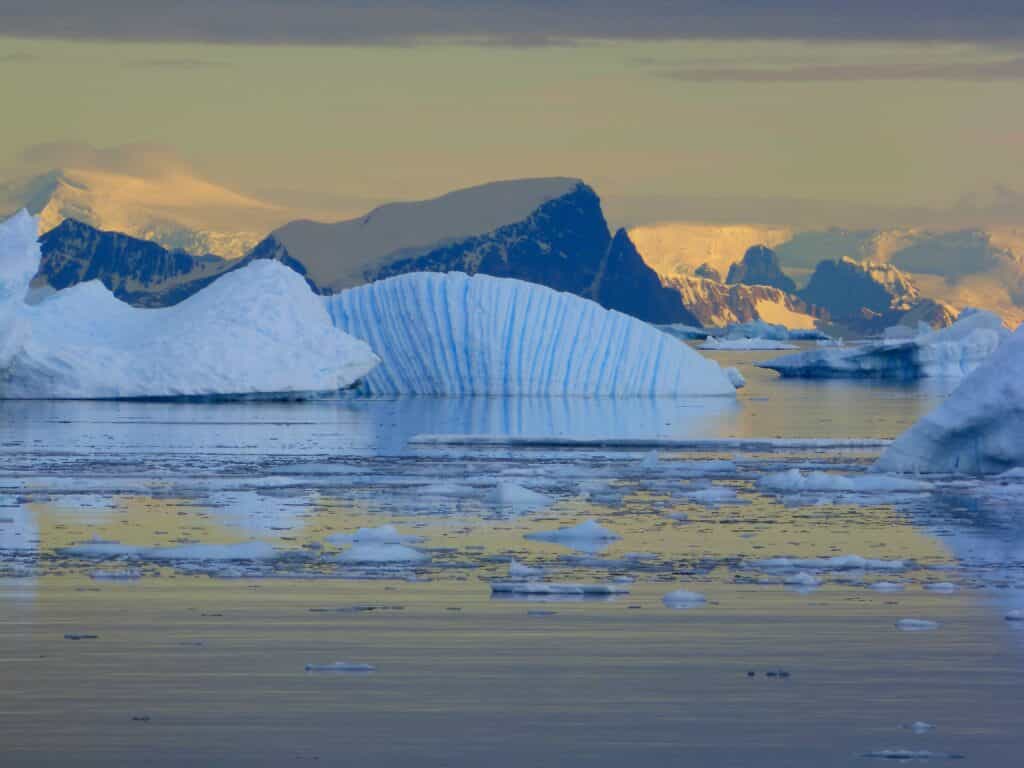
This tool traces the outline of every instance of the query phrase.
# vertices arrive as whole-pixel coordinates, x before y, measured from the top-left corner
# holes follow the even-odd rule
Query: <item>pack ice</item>
[[[754,364],[760,367],[775,370],[784,377],[819,378],[876,378],[902,380],[913,380],[921,378],[959,378],[968,374],[989,357],[1009,334],[998,315],[983,310],[965,309],[954,324],[944,329],[924,331],[906,339],[890,333],[887,338],[862,344],[837,347],[821,347]]]
[[[631,396],[734,395],[734,386],[719,365],[652,326],[579,297],[523,281],[481,275],[420,273],[398,276],[341,292],[324,300],[337,327],[366,342],[382,357],[382,364],[363,380],[371,394],[472,395],[538,395]]]
[[[875,469],[883,472],[996,474],[1024,464],[1024,326],[1022,326],[985,362],[964,379],[953,393],[936,409],[925,416],[889,446],[876,463]]]
[[[36,219],[24,211],[0,224],[0,398],[106,398],[248,396],[257,395],[290,396],[337,391],[351,385],[376,366],[377,359],[366,344],[343,333],[333,325],[321,299],[314,295],[300,275],[280,264],[262,260],[228,274],[177,305],[158,309],[136,309],[116,299],[98,280],[80,284],[30,304],[28,287],[41,262]]]

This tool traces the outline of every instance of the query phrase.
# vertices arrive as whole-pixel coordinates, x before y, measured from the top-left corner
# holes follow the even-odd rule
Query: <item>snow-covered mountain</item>
[[[629,230],[643,257],[664,277],[694,274],[705,262],[723,275],[751,245],[763,244],[776,251],[783,271],[800,284],[805,284],[821,261],[838,261],[846,257],[858,262],[893,266],[916,287],[921,302],[914,315],[933,318],[936,323],[944,321],[940,307],[950,305],[954,312],[971,305],[999,313],[1012,326],[1024,321],[1024,229],[933,231],[921,229],[886,229],[850,230],[837,228],[799,231],[789,229],[738,225],[716,227],[701,223],[672,222]],[[880,273],[875,276],[884,282],[885,276]]]
[[[665,276],[663,282],[679,291],[683,303],[698,319],[705,326],[718,327],[757,320],[784,325],[789,328],[808,329],[816,327],[821,313],[796,296],[776,288],[765,285],[726,284],[710,279],[686,276]]]
[[[593,299],[602,305],[656,323],[697,322],[693,315],[683,306],[676,291],[662,285],[656,273],[643,261],[624,229],[611,234],[595,191],[578,179],[550,178],[498,182],[461,190],[427,201],[385,205],[358,219],[329,224],[306,221],[294,221],[273,232],[253,250],[251,257],[282,259],[300,267],[315,288],[326,294],[408,272],[460,272],[516,278]]]
[[[288,218],[288,212],[273,205],[238,193],[198,176],[183,166],[162,164],[141,165],[133,170],[89,167],[56,169],[34,177],[0,186],[0,217],[6,217],[23,208],[39,218],[40,234],[46,233],[71,218],[103,230],[115,231],[157,243],[171,250],[182,250],[199,255],[212,253],[229,258],[242,257],[270,229]]]

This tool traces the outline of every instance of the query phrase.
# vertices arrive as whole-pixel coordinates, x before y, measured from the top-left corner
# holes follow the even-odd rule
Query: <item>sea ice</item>
[[[309,673],[359,673],[372,672],[376,670],[375,665],[337,661],[336,662],[324,664],[305,664],[305,671]]]
[[[543,576],[545,572],[543,568],[527,566],[514,559],[509,562],[508,573],[510,579],[530,579]]]
[[[864,753],[862,757],[869,758],[883,759],[904,762],[915,760],[921,761],[932,759],[963,759],[963,755],[956,753],[949,753],[935,752],[927,750],[917,750],[896,748],[894,749],[882,749]]]
[[[32,305],[24,300],[40,261],[36,219],[23,212],[0,224],[0,369],[4,373],[0,388],[0,398],[82,399],[262,396],[295,397],[332,392],[348,387],[368,373],[379,362],[367,345],[336,329],[322,303],[298,273],[275,261],[258,261],[227,274],[177,305],[156,309],[140,309],[121,302],[97,280],[59,291]]]
[[[797,350],[798,346],[776,340],[760,338],[723,338],[708,337],[698,348],[702,350],[737,351],[784,350]]]
[[[938,622],[912,618],[904,618],[896,622],[896,626],[899,630],[909,632],[928,631],[937,629],[939,626]]]
[[[554,500],[550,497],[517,484],[509,482],[499,482],[492,492],[492,499],[497,506],[516,512],[535,511],[547,507]]]
[[[874,468],[882,472],[996,474],[1024,466],[1024,325],[994,351],[990,358],[972,372],[942,404],[901,435],[880,457]]]
[[[422,542],[423,538],[418,536],[400,534],[395,526],[390,524],[386,524],[375,528],[360,528],[354,533],[349,534],[339,533],[331,534],[325,537],[326,542],[336,546],[353,543],[368,544],[406,544]]]
[[[415,563],[425,561],[429,559],[428,555],[414,548],[395,543],[371,542],[357,542],[335,558],[336,562],[351,564],[372,564]]]
[[[824,558],[798,558],[778,557],[754,561],[750,565],[755,568],[762,570],[799,570],[803,569],[831,571],[903,571],[909,567],[907,561],[899,560],[870,559],[857,555],[843,555]]]
[[[905,585],[897,582],[880,581],[869,584],[869,588],[877,592],[890,593],[901,592],[905,590]]]
[[[525,534],[525,539],[560,544],[582,551],[589,552],[598,551],[613,541],[621,538],[618,534],[602,526],[593,520],[587,520],[576,525],[549,531],[541,531]]]
[[[736,367],[728,367],[723,370],[731,382],[736,389],[740,389],[746,387],[746,379]]]
[[[337,327],[369,344],[382,357],[382,364],[362,381],[372,394],[656,396],[701,395],[734,395],[734,387],[718,364],[652,326],[579,297],[523,281],[478,274],[471,277],[461,273],[411,273],[346,290],[324,300]]]
[[[922,585],[924,590],[942,594],[950,594],[955,592],[959,589],[956,584],[948,582],[935,582]]]
[[[900,477],[869,474],[858,476],[846,476],[817,471],[803,472],[794,468],[783,472],[766,475],[759,479],[758,486],[769,491],[788,493],[812,492],[833,493],[917,493],[929,491],[932,486],[928,482]]]
[[[877,378],[912,380],[929,377],[958,378],[967,375],[988,358],[1008,335],[1001,319],[992,313],[980,310],[964,310],[956,322],[947,328],[920,334],[910,339],[891,339],[841,347],[824,347],[784,356],[768,361],[754,363],[760,367],[775,370],[785,377],[822,378]]]
[[[1013,609],[1006,613],[1004,617],[1006,621],[1017,622],[1024,621],[1024,609]]]
[[[662,599],[663,604],[667,607],[674,608],[688,608],[703,604],[707,601],[703,594],[682,589],[678,589],[665,594]]]
[[[511,582],[491,582],[492,593],[501,594],[536,596],[560,596],[575,597],[598,596],[602,597],[629,593],[629,584],[574,584],[528,581],[513,581]]]

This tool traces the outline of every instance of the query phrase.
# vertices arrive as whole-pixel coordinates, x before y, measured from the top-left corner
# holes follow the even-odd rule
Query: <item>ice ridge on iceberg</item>
[[[158,309],[137,309],[121,302],[98,281],[79,284],[34,303],[26,302],[30,282],[40,263],[36,219],[23,212],[0,224],[0,398],[87,399],[272,396],[293,397],[348,388],[379,362],[368,346],[337,329],[319,299],[296,272],[273,261],[256,262],[226,275],[177,305]]]
[[[823,347],[755,363],[759,367],[775,370],[784,377],[817,378],[876,378],[902,380],[913,380],[923,378],[958,378],[968,374],[989,357],[1009,334],[999,317],[987,311],[966,309],[952,326],[934,331],[929,331],[907,338],[893,338],[842,347]]]
[[[520,280],[454,273],[411,273],[351,289],[324,299],[336,327],[368,343],[382,358],[382,364],[362,381],[371,394],[653,396],[698,395],[734,395],[733,385],[719,365],[652,326],[579,297]]]
[[[1022,326],[983,364],[974,370],[940,406],[922,418],[888,447],[873,468],[881,472],[996,474],[1024,465],[1024,326]]]

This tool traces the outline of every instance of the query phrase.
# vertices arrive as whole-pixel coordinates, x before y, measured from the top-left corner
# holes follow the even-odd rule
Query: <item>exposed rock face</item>
[[[709,264],[706,262],[695,268],[694,275],[697,277],[719,282],[723,282],[721,273]]]
[[[730,267],[726,282],[730,284],[764,285],[774,287],[786,292],[791,293],[797,289],[793,280],[783,273],[776,253],[771,249],[763,245],[755,245],[747,250],[741,262],[735,263]]]
[[[753,286],[741,284],[728,285],[711,280],[694,277],[663,278],[665,283],[679,291],[685,305],[703,325],[719,327],[735,323],[748,322],[760,319],[793,327],[812,327],[815,319],[822,317],[822,313],[799,298],[776,288],[759,285]]]
[[[529,180],[521,182],[506,182],[460,192],[436,200],[385,207],[360,220],[328,225],[297,221],[268,236],[250,255],[255,258],[290,259],[305,269],[308,280],[322,293],[333,293],[344,288],[412,272],[459,272],[516,278],[593,299],[603,306],[655,323],[697,323],[695,316],[685,308],[676,291],[661,284],[656,273],[644,262],[623,229],[611,236],[596,192],[577,180]],[[509,200],[508,211],[522,210],[531,198],[541,201],[523,217],[474,235],[444,237],[451,232],[465,232],[494,224],[504,213],[489,208],[501,205],[502,194]],[[385,242],[394,228],[406,226],[403,241]],[[366,231],[374,226],[382,228],[381,235]],[[419,225],[424,232],[419,238],[413,230]]]
[[[67,219],[40,238],[42,257],[35,285],[49,285],[58,291],[84,281],[99,280],[119,299],[138,306],[163,306],[174,304],[191,295],[237,264],[214,256],[197,257],[182,251],[170,251],[157,244],[115,232],[105,232],[72,219]]]

